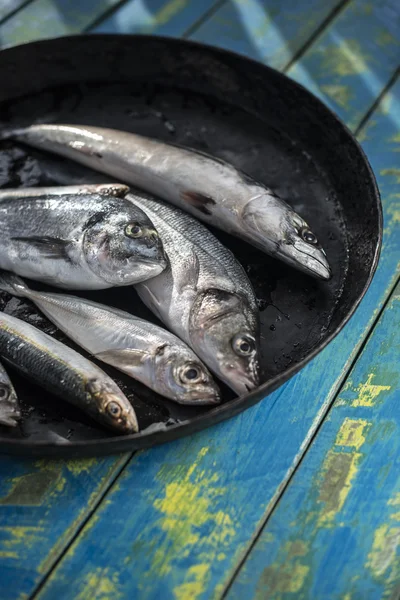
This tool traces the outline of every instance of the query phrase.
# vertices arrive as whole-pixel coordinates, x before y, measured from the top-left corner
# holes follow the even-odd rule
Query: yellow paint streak
[[[335,76],[342,77],[362,74],[368,71],[368,67],[367,62],[368,58],[357,40],[347,40],[342,39],[340,45],[330,45],[322,50],[317,48],[316,52],[323,52],[321,67],[325,74],[328,73]]]
[[[395,181],[400,184],[400,168],[396,168],[395,167],[391,168],[386,168],[381,170],[380,173],[383,176],[387,176],[387,175],[395,177]]]
[[[391,519],[396,521],[400,521],[400,512],[396,512],[398,513],[392,513],[390,516]]]
[[[214,508],[218,501],[226,495],[226,489],[218,486],[219,474],[201,468],[202,460],[209,450],[207,447],[201,449],[193,462],[186,468],[186,472],[181,473],[171,481],[171,472],[168,476],[163,497],[154,500],[153,505],[161,514],[161,518],[154,525],[156,534],[161,529],[166,535],[157,542],[149,576],[156,572],[159,578],[166,575],[174,569],[174,561],[190,556],[194,550],[196,554],[196,561],[187,572],[182,582],[174,590],[174,599],[179,600],[194,599],[200,596],[205,589],[210,575],[210,566],[216,560],[225,560],[225,547],[230,547],[235,534],[235,529],[231,515],[226,511]],[[165,464],[158,478],[165,478]],[[200,530],[205,526],[206,534]]]
[[[11,551],[15,548],[23,550],[30,548],[37,544],[41,545],[43,532],[45,531],[43,527],[35,526],[4,526],[0,528],[0,533],[3,538],[1,542],[2,547]]]
[[[362,419],[353,420],[355,419],[345,418],[336,438],[335,445],[355,447],[358,450],[362,446],[365,441],[364,433],[366,428],[370,427],[371,423]]]
[[[331,527],[336,516],[341,511],[351,489],[352,482],[357,473],[360,459],[362,455],[359,453],[347,453],[330,450],[327,455],[322,468],[322,481],[318,501],[323,504],[318,520],[318,527]]]
[[[19,557],[17,552],[5,551],[0,551],[0,558],[9,558],[18,559]]]
[[[86,576],[80,591],[74,600],[118,600],[123,597],[123,595],[120,590],[116,573],[110,577],[110,571],[108,568],[104,569],[99,568]]]
[[[392,506],[396,506],[400,505],[400,492],[397,492],[395,496],[388,501],[388,505]]]
[[[203,582],[205,581],[210,567],[209,564],[198,564],[189,568],[185,578],[186,579],[185,583],[175,587],[173,590],[174,597],[178,600],[191,600],[199,597],[204,590]]]
[[[375,376],[373,373],[370,373],[365,383],[359,385],[357,389],[358,393],[358,397],[353,401],[352,406],[356,407],[359,406],[369,407],[373,407],[377,398],[381,392],[390,390],[392,386],[382,385],[376,385],[371,383]]]
[[[188,4],[188,0],[172,0],[155,14],[154,22],[157,26],[162,25],[166,23],[179,12],[185,8]]]
[[[342,85],[333,85],[325,85],[321,86],[323,93],[328,96],[336,102],[340,107],[347,108],[349,105],[349,103],[353,96],[352,90],[348,86]]]
[[[388,569],[392,565],[397,553],[397,549],[400,544],[400,527],[396,527],[390,528],[388,524],[383,524],[375,531],[373,543],[370,553],[368,555],[368,560],[367,565],[370,569],[375,577],[381,577]]]
[[[95,458],[91,458],[89,459],[69,460],[65,463],[67,468],[73,475],[78,476],[84,473],[88,473],[99,463],[99,459]]]

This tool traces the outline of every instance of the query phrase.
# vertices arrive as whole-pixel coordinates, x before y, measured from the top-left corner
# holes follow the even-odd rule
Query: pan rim
[[[301,84],[292,79],[285,74],[261,62],[230,50],[196,41],[157,35],[139,34],[78,34],[40,40],[6,48],[1,51],[1,56],[18,52],[20,48],[46,46],[50,48],[55,44],[65,44],[77,42],[92,42],[94,38],[118,41],[128,40],[134,43],[137,39],[153,43],[158,40],[171,45],[191,47],[200,51],[207,51],[222,58],[226,56],[258,69],[274,73],[274,76],[290,81],[291,85],[320,105],[334,122],[334,126],[339,127],[358,152],[368,174],[378,216],[377,231],[378,235],[370,270],[362,290],[352,302],[348,311],[334,330],[300,361],[291,366],[261,385],[254,391],[213,408],[209,409],[206,413],[156,431],[146,433],[146,429],[132,435],[115,436],[92,440],[69,441],[65,443],[51,443],[47,441],[12,440],[0,437],[0,451],[4,453],[25,455],[31,450],[31,455],[40,456],[49,455],[61,457],[110,455],[122,452],[132,451],[171,441],[191,434],[233,417],[262,400],[267,400],[268,396],[302,369],[314,358],[336,337],[349,321],[356,311],[370,286],[378,265],[382,246],[383,228],[383,214],[380,194],[373,169],[361,145],[349,127],[321,100]]]

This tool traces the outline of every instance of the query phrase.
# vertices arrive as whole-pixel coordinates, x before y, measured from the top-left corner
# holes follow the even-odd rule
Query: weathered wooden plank
[[[391,93],[386,96],[361,135],[381,185],[386,225],[384,248],[376,276],[359,309],[343,332],[310,364],[284,386],[261,403],[233,420],[183,440],[134,456],[92,519],[64,557],[39,594],[40,600],[49,600],[55,597],[103,598],[98,591],[101,584],[109,591],[109,598],[128,597],[175,600],[218,598],[234,573],[236,566],[251,544],[255,534],[265,521],[281,488],[295,468],[305,445],[321,421],[325,410],[340,388],[343,378],[369,330],[373,316],[387,297],[395,282],[400,245],[397,178],[399,161],[396,143],[400,110],[395,100],[400,87],[400,81]],[[132,511],[132,494],[136,504]],[[110,538],[110,531],[119,533]]]
[[[334,8],[341,4],[342,0],[309,0],[306,6],[301,2],[294,2],[290,0],[233,0],[223,4],[216,12],[195,31],[191,38],[195,40],[219,46],[237,52],[241,53],[279,69],[283,69],[327,17]]]
[[[52,566],[59,555],[94,508],[108,486],[116,477],[128,459],[128,455],[123,455],[118,458],[60,461],[39,460],[35,461],[4,457],[0,457],[0,564],[1,600],[11,600],[28,597],[32,591]]]
[[[400,51],[400,3],[395,0],[355,0],[347,5],[301,59],[290,68],[289,75],[304,85],[323,100],[351,126],[356,127],[365,113],[380,93],[398,66]],[[304,11],[304,3],[296,3],[289,0],[260,1],[234,0],[223,6],[192,35],[193,39],[241,52],[277,68],[284,70],[298,51],[338,3],[331,0],[327,2],[311,0]]]
[[[356,0],[349,4],[336,21],[334,28],[328,28],[301,61],[295,64],[290,70],[288,74],[318,96],[352,127],[356,127],[360,122],[367,109],[371,106],[399,65],[400,49],[400,3],[392,0]]]
[[[86,0],[80,3],[73,0],[35,0],[18,12],[0,26],[0,47],[14,45],[40,39],[65,35],[79,33],[92,23],[111,7],[118,4],[120,0]]]
[[[255,598],[272,600],[289,598],[322,600],[399,598],[400,588],[400,386],[399,360],[400,356],[400,287],[399,283],[362,354],[306,456],[228,594],[229,599]]]
[[[96,33],[156,33],[160,35],[179,36],[189,29],[197,20],[201,18],[215,5],[218,0],[203,0],[199,3],[188,0],[145,0],[130,0],[102,22],[90,31]]]
[[[2,0],[0,7],[0,21],[2,21],[10,15],[16,11],[30,0]]]

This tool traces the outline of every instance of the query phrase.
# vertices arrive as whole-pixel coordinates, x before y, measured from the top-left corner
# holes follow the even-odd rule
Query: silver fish
[[[143,212],[123,197],[128,188],[113,184],[100,187],[80,186],[75,193],[69,187],[64,195],[61,188],[33,188],[29,190],[3,190],[0,194],[0,267],[26,277],[61,287],[76,289],[98,289],[129,285],[159,274],[167,264],[161,241],[153,224]]]
[[[136,286],[138,293],[147,306],[165,323],[167,327],[187,343],[214,373],[240,395],[256,387],[259,383],[258,338],[258,308],[252,287],[243,269],[231,252],[222,245],[208,229],[187,213],[146,196],[130,194],[126,197],[147,212],[156,225],[162,239],[169,261],[169,266],[158,276]]]
[[[34,125],[28,128],[5,134],[33,146],[62,155],[161,197],[202,220],[241,238],[262,250],[318,278],[327,279],[331,278],[331,270],[324,251],[305,220],[271,190],[224,161],[193,149],[181,147],[131,133],[96,127],[76,125]]]
[[[132,433],[138,431],[138,424],[133,407],[114,381],[101,369],[72,349],[29,324],[8,314],[0,313],[0,354],[4,360],[24,375],[52,393],[75,405],[104,425],[120,433]]]
[[[0,362],[0,425],[12,427],[16,427],[18,421],[20,420],[21,416],[17,395],[10,379],[2,364]]]
[[[155,325],[121,310],[69,295],[33,291],[18,277],[9,273],[0,272],[0,289],[21,297],[25,297],[33,301],[45,315],[73,340],[91,354],[133,377],[163,396],[182,404],[214,404],[219,402],[219,390],[210,373],[188,346],[173,334]]]

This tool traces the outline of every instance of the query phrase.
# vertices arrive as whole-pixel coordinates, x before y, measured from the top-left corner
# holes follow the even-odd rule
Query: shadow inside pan
[[[242,410],[282,383],[330,339],[346,320],[365,291],[374,268],[380,239],[380,207],[373,177],[359,147],[348,132],[321,103],[287,78],[265,67],[227,53],[185,42],[144,37],[101,36],[102,46],[97,37],[75,38],[30,44],[38,75],[33,85],[28,78],[18,48],[5,52],[0,59],[0,73],[14,64],[14,90],[0,92],[0,117],[4,128],[40,122],[90,124],[130,131],[196,148],[225,159],[273,189],[307,220],[326,251],[334,275],[328,283],[316,280],[269,257],[241,241],[213,229],[216,236],[232,250],[250,277],[258,299],[261,323],[262,383],[267,385],[249,396],[235,401],[233,393],[224,387],[223,406],[217,409],[186,407],[167,401],[121,373],[101,363],[133,400],[142,434],[117,438],[75,409],[9,371],[23,405],[23,421],[17,430],[0,429],[0,440],[5,450],[45,452],[80,453],[109,452],[148,445],[210,424]],[[74,164],[5,140],[0,145],[0,188],[66,183],[70,174],[88,173]],[[157,322],[130,287],[81,294]],[[29,302],[0,294],[0,308],[66,340]],[[93,73],[90,61],[95,48],[105,58],[102,65]],[[161,61],[137,60],[136,56],[153,56],[156,50]]]

